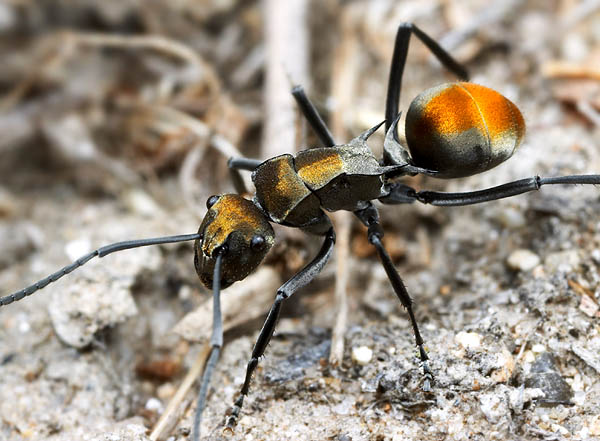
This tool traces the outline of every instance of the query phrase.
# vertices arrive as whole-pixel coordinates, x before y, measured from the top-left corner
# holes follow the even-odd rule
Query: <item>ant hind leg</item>
[[[368,229],[368,238],[370,243],[376,248],[378,255],[393,288],[395,293],[408,313],[415,337],[416,344],[419,350],[419,354],[423,367],[426,378],[424,389],[429,391],[430,385],[429,380],[433,380],[433,375],[427,363],[429,358],[424,347],[424,341],[420,333],[418,325],[412,307],[413,302],[401,278],[396,270],[390,257],[382,243],[381,239],[384,233],[380,225],[378,212],[375,206],[370,202],[367,207],[361,210],[356,211],[355,214]]]
[[[538,190],[544,185],[569,184],[600,185],[600,175],[565,175],[567,176],[550,177],[546,178],[538,176],[522,179],[485,189],[475,191],[451,193],[431,191],[417,191],[407,185],[399,183],[390,184],[390,194],[379,199],[382,203],[387,204],[409,203],[414,201],[439,206],[462,206],[482,203],[514,196],[528,192]]]

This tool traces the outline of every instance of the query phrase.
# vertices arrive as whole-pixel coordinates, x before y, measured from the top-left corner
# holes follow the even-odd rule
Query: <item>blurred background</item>
[[[229,156],[266,158],[320,144],[300,116],[289,93],[292,85],[303,84],[341,144],[383,120],[387,78],[396,30],[401,22],[414,22],[469,68],[472,81],[495,89],[519,105],[527,124],[526,140],[513,159],[482,175],[449,181],[418,177],[408,179],[412,187],[448,191],[478,189],[526,177],[600,172],[600,4],[599,0],[507,1],[452,0],[374,1],[179,0],[175,1],[7,0],[0,2],[0,281],[2,296],[34,282],[99,246],[122,240],[196,232],[204,214],[208,196],[233,191],[226,164]],[[447,209],[424,206],[382,208],[386,244],[413,297],[438,383],[431,392],[424,391],[410,325],[360,227],[350,216],[335,215],[340,258],[286,307],[278,331],[261,363],[233,439],[371,440],[438,439],[597,439],[600,435],[599,402],[600,195],[597,188],[544,188],[541,192],[472,207]],[[210,295],[194,275],[192,243],[121,252],[88,265],[29,299],[0,309],[0,439],[104,440],[189,439],[196,387],[165,412],[187,372],[197,370],[210,329]],[[259,273],[225,291],[226,347],[216,372],[202,427],[207,440],[220,438],[223,416],[239,389],[254,340],[278,286],[316,253],[320,242],[295,230],[276,228],[278,242]],[[454,79],[416,38],[411,41],[399,108],[405,111],[418,92]],[[337,360],[330,360],[332,333],[342,303],[346,308],[345,344]],[[382,130],[369,141],[378,158],[382,151]],[[363,345],[373,352],[367,361],[355,354]]]

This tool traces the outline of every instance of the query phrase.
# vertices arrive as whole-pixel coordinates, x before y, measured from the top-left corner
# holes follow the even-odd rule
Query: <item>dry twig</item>
[[[336,106],[332,115],[332,130],[336,139],[342,140],[347,138],[347,131],[345,128],[343,111],[352,107],[352,99],[355,95],[357,66],[355,62],[357,58],[358,46],[355,35],[356,23],[354,13],[355,9],[349,7],[343,15],[342,20],[342,42],[338,47],[333,57],[331,90]],[[350,254],[350,236],[351,212],[341,211],[333,214],[337,232],[336,255],[336,269],[335,302],[338,311],[332,333],[332,342],[329,360],[332,365],[337,365],[343,360],[344,346],[344,338],[347,326],[348,306],[348,262]]]
[[[297,141],[295,125],[297,112],[296,105],[290,92],[292,85],[301,84],[305,87],[309,87],[308,62],[309,58],[308,49],[309,45],[306,19],[307,15],[309,2],[305,0],[291,0],[283,2],[278,0],[264,0],[266,59],[265,110],[262,149],[262,157],[267,158],[273,157],[293,149]]]
[[[210,346],[207,341],[203,346],[197,357],[195,362],[186,375],[176,392],[173,396],[159,419],[154,426],[149,437],[152,441],[156,441],[165,433],[170,433],[177,423],[179,418],[183,413],[183,409],[181,409],[180,404],[184,399],[196,379],[199,378],[204,368],[205,363],[210,350]]]
[[[223,291],[222,300],[224,331],[253,320],[264,315],[271,305],[281,281],[279,273],[271,267],[263,266],[245,279],[243,283],[235,284]],[[188,341],[199,342],[205,342],[210,338],[212,322],[212,298],[206,300],[199,308],[185,316],[174,328],[174,332],[180,335]]]

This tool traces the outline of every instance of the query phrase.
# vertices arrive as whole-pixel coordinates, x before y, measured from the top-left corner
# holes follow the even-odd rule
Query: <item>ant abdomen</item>
[[[469,176],[491,169],[511,157],[523,139],[525,132],[524,120],[517,106],[498,92],[480,85],[464,82],[442,84],[424,91],[413,100],[407,113],[405,133],[412,160],[416,166],[437,171],[436,177],[445,178],[453,178]]]

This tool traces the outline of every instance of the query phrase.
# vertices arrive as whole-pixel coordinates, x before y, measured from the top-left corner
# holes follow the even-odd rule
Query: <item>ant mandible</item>
[[[431,38],[412,23],[402,23],[397,32],[386,97],[384,155],[380,163],[365,142],[383,123],[373,127],[346,144],[337,145],[327,127],[301,87],[295,87],[292,92],[302,112],[325,147],[303,150],[295,155],[285,154],[263,161],[244,158],[231,158],[228,163],[238,194],[225,194],[210,197],[207,202],[208,211],[196,234],[191,234],[121,242],[102,247],[30,286],[0,299],[1,307],[30,295],[86,263],[93,258],[136,247],[193,240],[195,268],[202,283],[213,291],[213,328],[210,342],[211,348],[202,378],[194,422],[194,439],[199,440],[201,419],[211,378],[223,344],[223,330],[220,305],[220,291],[247,276],[259,265],[274,243],[274,232],[270,222],[296,228],[325,238],[316,257],[277,290],[276,297],[257,339],[247,366],[244,383],[227,419],[226,428],[232,430],[242,409],[244,397],[248,394],[252,375],[273,334],[282,303],[319,274],[331,256],[335,242],[335,232],[326,211],[351,210],[367,228],[368,240],[375,248],[396,295],[408,312],[425,375],[429,378],[433,377],[427,363],[428,358],[412,307],[412,301],[383,244],[378,211],[371,201],[378,200],[384,204],[422,203],[444,206],[460,206],[500,199],[535,190],[546,184],[600,184],[600,175],[574,175],[546,178],[536,176],[477,191],[457,193],[420,191],[391,180],[402,176],[421,174],[444,179],[471,176],[493,168],[511,157],[523,139],[526,126],[518,108],[502,95],[486,87],[469,83],[467,71]],[[408,150],[397,139],[398,108],[403,74],[411,34],[428,47],[440,62],[463,82],[445,84],[428,89],[413,100],[407,113],[405,131]],[[250,170],[257,191],[252,201],[238,195],[246,192],[238,170]]]

